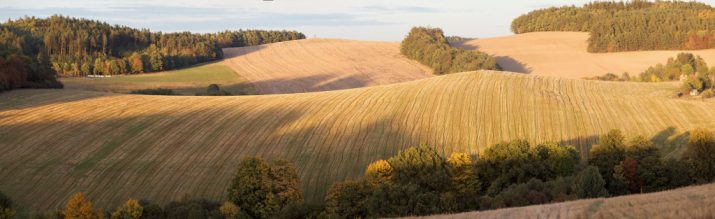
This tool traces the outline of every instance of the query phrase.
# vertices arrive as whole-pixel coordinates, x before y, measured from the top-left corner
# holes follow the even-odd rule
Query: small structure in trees
[[[696,96],[699,95],[699,91],[697,89],[693,89],[690,91],[690,95],[692,96]]]

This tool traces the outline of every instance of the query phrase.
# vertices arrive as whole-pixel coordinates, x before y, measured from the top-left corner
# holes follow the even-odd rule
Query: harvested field
[[[377,42],[331,39],[307,39],[269,44],[265,45],[224,49],[225,63],[237,73],[252,83],[260,94],[296,93],[345,89],[396,83],[415,80],[430,77],[432,72],[429,68],[407,58],[400,54],[399,43],[391,42]]]
[[[676,56],[680,51],[645,51],[610,53],[587,53],[587,45],[588,33],[578,32],[534,32],[503,37],[478,39],[456,44],[454,45],[469,49],[477,49],[497,57],[497,61],[504,70],[508,71],[569,78],[578,78],[598,76],[608,73],[613,73],[617,75],[627,72],[631,75],[636,75],[659,63],[665,63],[668,58]],[[686,51],[701,56],[708,63],[715,63],[715,49]]]
[[[236,164],[245,156],[261,156],[269,159],[282,158],[296,163],[308,201],[319,201],[332,182],[361,176],[367,163],[393,155],[401,149],[424,144],[437,148],[441,153],[461,152],[476,153],[497,142],[521,138],[537,142],[552,140],[575,145],[583,152],[588,151],[596,136],[618,127],[630,135],[642,134],[660,142],[678,138],[684,131],[699,127],[715,127],[715,102],[674,99],[666,96],[677,85],[670,83],[642,83],[587,81],[498,72],[467,72],[390,85],[347,90],[294,94],[223,97],[159,96],[114,94],[74,90],[18,90],[0,93],[0,168],[0,189],[26,209],[56,209],[74,192],[83,191],[102,208],[110,209],[129,198],[148,199],[163,203],[187,196],[223,200]],[[682,152],[681,148],[664,145],[664,152],[675,157]]]
[[[227,90],[233,94],[254,94],[255,90],[247,81],[236,74],[228,67],[219,63],[210,63],[178,70],[132,75],[119,75],[108,78],[65,78],[61,80],[67,89],[75,89],[121,93],[128,93],[133,90],[164,88],[171,89],[182,95],[194,95],[198,93],[204,92],[209,84],[219,84],[223,89]]]
[[[561,203],[492,210],[488,211],[463,213],[448,215],[439,215],[417,218],[433,218],[437,219],[446,218],[455,219],[468,218],[541,218],[650,218],[715,218],[715,184],[700,185],[661,192],[645,194],[623,196],[619,197],[579,200]]]

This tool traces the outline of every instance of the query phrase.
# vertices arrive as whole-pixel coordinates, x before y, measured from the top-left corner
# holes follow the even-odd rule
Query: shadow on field
[[[248,82],[244,82],[232,83],[230,82],[226,83],[222,83],[218,82],[214,84],[217,84],[223,90],[228,91],[232,96],[249,95],[256,95],[258,94],[254,85]],[[177,93],[181,96],[187,96],[206,95],[207,89],[210,84],[206,83],[208,84],[203,84],[194,86],[178,87],[161,87],[171,89]]]
[[[494,56],[497,62],[504,71],[507,71],[519,73],[523,73],[527,74],[532,73],[533,69],[526,64],[521,62],[514,58],[509,56]],[[466,40],[461,42],[456,42],[450,43],[453,47],[457,47],[462,48],[468,50],[479,50],[479,46],[474,44],[468,44]]]
[[[246,156],[260,156],[269,159],[280,157],[291,158],[288,148],[303,151],[317,145],[287,145],[276,141],[281,137],[271,133],[280,133],[304,115],[304,111],[277,106],[236,109],[230,106],[221,105],[198,108],[186,105],[188,109],[178,112],[174,109],[156,109],[140,115],[121,116],[112,107],[120,107],[125,103],[113,103],[93,109],[83,109],[82,118],[99,118],[91,121],[69,119],[32,122],[19,122],[0,126],[0,163],[5,164],[0,171],[0,179],[14,179],[0,181],[0,190],[12,197],[23,208],[38,210],[50,210],[61,206],[72,193],[83,191],[99,206],[109,210],[130,198],[148,199],[164,204],[173,200],[180,200],[182,196],[207,198],[221,200],[239,161]],[[137,105],[137,109],[125,109],[121,110],[148,110]],[[205,104],[217,104],[208,100]],[[114,114],[118,117],[105,117]]]
[[[81,101],[91,99],[116,95],[109,93],[88,91],[86,92],[77,92],[65,89],[17,89],[9,91],[0,92],[0,112],[8,110],[20,110],[30,108],[39,107],[47,105]]]
[[[254,82],[252,83],[258,93],[263,94],[280,94],[299,93],[325,91],[347,89],[365,87],[370,83],[369,77],[361,74],[355,74],[345,77],[337,78],[337,74],[322,74],[318,75],[294,78],[286,78],[267,80]]]
[[[497,56],[495,57],[497,61],[497,62],[503,70],[513,72],[529,74],[534,70],[530,67],[524,63],[521,62],[509,56]]]
[[[252,53],[257,52],[268,47],[267,45],[258,45],[254,46],[238,47],[223,48],[222,51],[224,55],[224,59],[228,59],[233,58],[240,56],[246,55]]]
[[[121,109],[146,112],[139,115],[122,116],[112,109],[126,103],[114,103],[90,109],[82,109],[82,117],[99,119],[26,122],[0,126],[0,133],[12,132],[8,135],[0,135],[0,163],[10,164],[0,169],[0,178],[12,178],[13,180],[0,181],[0,188],[16,200],[19,205],[29,209],[50,210],[61,206],[71,194],[81,190],[100,207],[110,210],[130,198],[151,200],[161,204],[187,197],[222,200],[238,163],[247,156],[259,156],[268,160],[285,159],[294,162],[299,172],[302,187],[308,201],[319,202],[333,182],[359,177],[370,162],[388,157],[407,147],[420,145],[420,139],[404,134],[404,127],[389,114],[373,115],[367,112],[355,113],[350,110],[331,112],[318,112],[311,110],[311,105],[287,101],[270,104],[259,104],[263,97],[255,97],[255,103],[243,102],[233,105],[224,105],[211,100],[204,103],[214,105],[203,107],[186,106],[179,111],[176,105],[159,108],[136,105],[137,109]],[[114,113],[117,117],[105,117]]]
[[[479,46],[474,44],[470,44],[466,43],[470,40],[466,40],[468,41],[450,42],[449,41],[450,46],[460,48],[467,50],[478,50],[479,48]]]
[[[662,130],[650,137],[650,140],[660,149],[662,154],[667,158],[680,156],[683,152],[685,148],[679,147],[686,143],[688,138],[688,132],[678,133],[676,127],[669,127]],[[591,136],[586,136],[565,140],[558,142],[561,145],[574,145],[580,152],[582,158],[587,158],[591,148],[598,145],[600,137],[600,135],[589,135]],[[626,143],[636,136],[626,134]]]

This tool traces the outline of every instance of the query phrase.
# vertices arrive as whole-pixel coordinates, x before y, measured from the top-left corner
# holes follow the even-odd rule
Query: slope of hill
[[[0,189],[24,207],[32,209],[50,209],[60,206],[73,192],[84,191],[101,207],[113,207],[129,198],[156,200],[161,203],[187,196],[223,200],[235,167],[242,157],[255,155],[271,159],[282,158],[295,162],[308,200],[319,201],[332,182],[360,176],[370,162],[393,155],[399,150],[422,144],[433,146],[443,153],[460,152],[476,153],[497,142],[519,138],[540,142],[551,140],[578,145],[582,153],[588,151],[596,136],[614,128],[622,129],[627,134],[642,134],[660,141],[677,138],[684,130],[715,126],[715,102],[689,101],[665,97],[674,84],[586,81],[497,72],[467,72],[390,85],[347,90],[294,94],[224,97],[155,96],[113,94],[73,90],[18,90],[0,94],[0,171]],[[678,156],[682,151],[678,148],[665,147],[664,152]]]
[[[534,32],[503,37],[479,39],[463,42],[455,45],[470,49],[477,48],[481,51],[497,56],[497,62],[504,70],[509,71],[570,78],[577,78],[599,76],[609,73],[620,74],[627,72],[632,75],[636,75],[644,71],[649,67],[659,63],[664,63],[668,58],[676,56],[680,51],[645,51],[610,53],[587,53],[587,47],[588,33],[580,32]],[[709,63],[715,62],[715,49],[686,51],[701,56]]]
[[[205,91],[210,84],[219,84],[225,89],[233,94],[254,94],[255,92],[252,86],[244,79],[235,73],[227,66],[220,63],[209,63],[183,69],[156,73],[149,73],[133,75],[123,75],[113,76],[109,78],[64,78],[60,80],[65,84],[65,89],[77,89],[93,91],[100,91],[122,93],[127,93],[133,90],[163,88],[172,89],[177,93],[183,95],[194,95]]]
[[[660,192],[616,197],[581,200],[560,203],[512,208],[486,211],[424,217],[419,218],[517,218],[711,218],[715,217],[715,184],[706,184],[708,185],[695,186]]]
[[[329,39],[308,39],[257,46],[230,48],[224,49],[224,63],[230,66],[236,72],[254,84],[258,92],[262,94],[292,93],[333,90],[388,84],[415,80],[430,77],[432,70],[427,67],[406,58],[400,54],[399,43],[385,42],[375,42]]]

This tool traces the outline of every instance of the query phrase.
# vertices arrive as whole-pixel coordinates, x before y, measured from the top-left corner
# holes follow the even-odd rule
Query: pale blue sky
[[[526,0],[413,0],[395,1],[373,0],[351,1],[301,0],[275,0],[271,1],[253,0],[54,0],[0,0],[0,19],[17,18],[25,15],[41,17],[57,14],[94,19],[137,28],[148,28],[154,31],[174,32],[178,31],[211,32],[229,29],[288,29],[301,31],[309,37],[394,41],[400,40],[412,26],[430,26],[443,28],[447,35],[484,38],[511,34],[509,27],[512,19],[531,10],[552,6],[571,5],[581,5],[589,0],[546,0],[542,1]],[[704,1],[712,6],[715,0]]]

